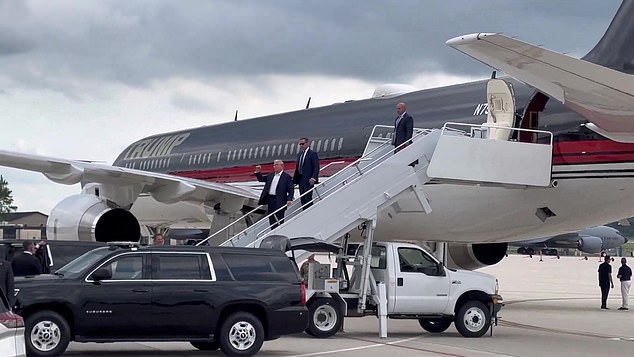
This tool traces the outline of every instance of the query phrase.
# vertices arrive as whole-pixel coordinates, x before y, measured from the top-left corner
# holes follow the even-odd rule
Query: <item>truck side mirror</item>
[[[436,268],[437,272],[436,276],[445,276],[446,274],[442,263],[440,263],[436,265]]]

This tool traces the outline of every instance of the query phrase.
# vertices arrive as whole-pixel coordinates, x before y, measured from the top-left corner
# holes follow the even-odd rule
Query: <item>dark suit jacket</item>
[[[299,153],[297,158],[296,167],[293,177],[293,183],[302,185],[308,185],[309,179],[314,178],[317,182],[319,173],[319,161],[318,154],[309,148],[304,159],[302,167],[301,168],[303,173],[299,174],[299,166],[301,158],[304,153],[303,151]]]
[[[38,258],[33,255],[22,252],[24,253],[15,256],[12,262],[12,266],[14,275],[18,276],[37,275],[42,273],[42,266],[41,262]]]
[[[9,301],[11,308],[14,303],[14,276],[11,264],[8,261],[0,260],[0,287]]]
[[[293,184],[291,176],[285,172],[282,172],[276,188],[276,203],[275,207],[278,208],[286,204],[287,201],[292,201],[294,194]],[[259,200],[259,204],[269,204],[269,190],[275,173],[271,173],[265,176],[260,173],[255,174],[259,182],[265,182],[265,185]]]
[[[413,132],[413,119],[406,111],[403,117],[395,127],[393,141],[393,146],[397,147],[412,138]]]

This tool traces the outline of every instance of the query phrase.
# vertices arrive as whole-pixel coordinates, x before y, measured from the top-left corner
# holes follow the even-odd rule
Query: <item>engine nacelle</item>
[[[492,243],[470,244],[448,243],[447,246],[447,266],[451,268],[456,268],[468,270],[473,270],[498,263],[504,258],[507,252],[508,244],[506,243]]]
[[[593,254],[601,252],[603,249],[603,240],[598,237],[591,236],[587,237],[583,237],[579,238],[578,243],[578,249],[585,253],[589,253]]]
[[[102,242],[115,241],[139,241],[141,235],[139,222],[133,214],[124,209],[110,207],[97,196],[86,194],[77,194],[66,198],[58,203],[52,210],[47,221],[47,239],[64,240],[100,241]]]

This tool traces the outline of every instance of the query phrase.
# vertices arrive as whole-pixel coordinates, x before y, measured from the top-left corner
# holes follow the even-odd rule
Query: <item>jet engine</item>
[[[589,236],[584,237],[580,237],[577,243],[578,245],[578,249],[583,252],[592,254],[601,252],[603,249],[603,240],[599,237]]]
[[[469,270],[473,270],[498,263],[504,258],[507,252],[508,244],[506,243],[492,243],[470,244],[448,243],[447,246],[447,265],[451,268],[456,268]]]
[[[102,242],[115,241],[138,241],[140,237],[140,225],[135,216],[127,210],[115,207],[111,207],[97,196],[86,194],[78,194],[68,197],[61,201],[52,209],[47,222],[47,239],[64,240],[100,241]]]

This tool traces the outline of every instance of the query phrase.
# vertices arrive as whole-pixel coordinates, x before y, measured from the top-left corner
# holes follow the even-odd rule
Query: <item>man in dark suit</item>
[[[25,240],[23,243],[23,253],[18,255],[13,259],[12,264],[13,272],[15,276],[20,276],[35,275],[42,274],[42,262],[34,255],[37,249],[34,242],[31,240]]]
[[[11,307],[12,307],[15,301],[14,290],[14,277],[13,270],[11,265],[8,261],[0,260],[0,287],[7,298],[9,302]]]
[[[259,205],[267,204],[269,214],[281,209],[273,215],[269,215],[269,221],[272,229],[283,223],[286,207],[291,204],[294,194],[293,182],[291,176],[283,171],[284,165],[281,160],[275,160],[273,164],[274,172],[264,177],[260,172],[261,166],[257,165],[255,169],[255,174],[259,182],[265,182],[259,201]]]
[[[398,147],[402,144],[408,141],[412,138],[413,134],[413,119],[407,112],[406,104],[401,102],[396,105],[396,110],[398,115],[395,121],[393,139],[393,144],[396,148],[395,153],[399,151],[405,147],[398,148]]]
[[[312,191],[304,195],[304,193],[311,190],[318,181],[319,169],[319,161],[318,154],[310,149],[310,140],[304,137],[299,139],[298,146],[299,144],[300,151],[297,158],[296,167],[293,177],[293,183],[299,185],[300,199],[302,204],[302,208],[306,209],[312,205]]]

